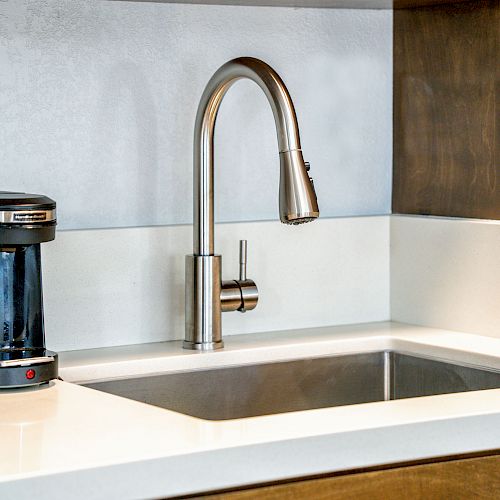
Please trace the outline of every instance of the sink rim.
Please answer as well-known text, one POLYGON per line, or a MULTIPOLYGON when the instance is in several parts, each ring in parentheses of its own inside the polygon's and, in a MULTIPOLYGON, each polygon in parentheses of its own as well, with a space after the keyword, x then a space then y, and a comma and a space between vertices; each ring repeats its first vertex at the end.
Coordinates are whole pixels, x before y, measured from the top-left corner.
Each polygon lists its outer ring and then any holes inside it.
MULTIPOLYGON (((229 363, 218 366, 202 366, 193 368, 177 369, 171 369, 138 374, 99 378, 89 380, 74 382, 76 385, 85 386, 96 383, 152 377, 163 376, 177 374, 221 370, 232 368, 277 364, 298 361, 342 357, 369 354, 377 354, 381 353, 390 354, 398 354, 415 357, 438 362, 461 366, 467 368, 476 369, 496 373, 500 373, 500 367, 493 367, 486 364, 482 364, 464 361, 458 361, 452 358, 448 358, 441 356, 435 356, 425 353, 421 353, 417 351, 394 348, 387 348, 385 349, 372 349, 348 352, 338 352, 327 354, 308 356, 295 356, 288 358, 282 358, 274 360, 254 361, 242 363, 229 363)), ((461 352, 457 350, 457 354, 461 352)))
MULTIPOLYGON (((497 375, 500 374, 500 369, 475 363, 445 359, 439 356, 418 353, 397 349, 374 349, 351 353, 338 353, 270 361, 197 368, 129 376, 108 378, 80 384, 82 386, 166 410, 205 422, 225 422, 307 411, 321 410, 365 404, 394 402, 406 399, 416 399, 454 394, 460 394, 500 389, 500 384, 496 387, 490 387, 498 381, 481 380, 481 374, 469 374, 458 371, 453 371, 453 367, 476 370, 497 375), (334 381, 333 392, 323 400, 314 399, 318 390, 309 388, 303 394, 304 400, 294 398, 294 391, 300 384, 289 384, 292 388, 284 408, 279 402, 265 403, 263 408, 259 402, 255 403, 251 396, 256 389, 264 389, 256 393, 266 395, 273 391, 272 384, 269 391, 265 372, 261 375, 257 371, 244 374, 242 378, 228 384, 229 403, 225 400, 223 391, 213 394, 214 387, 220 387, 220 383, 210 384, 208 393, 198 391, 205 381, 196 381, 192 396, 189 387, 190 382, 182 379, 178 385, 169 380, 170 389, 164 390, 168 383, 154 382, 159 378, 190 374, 216 373, 241 368, 266 367, 270 368, 292 363, 320 360, 332 360, 343 357, 346 364, 336 367, 340 369, 336 374, 333 366, 327 367, 326 374, 331 373, 334 381), (417 371, 423 369, 423 378, 412 379, 404 375, 398 375, 402 365, 392 364, 405 361, 411 363, 411 358, 450 366, 438 366, 437 376, 441 372, 444 383, 457 383, 453 379, 458 377, 458 385, 444 386, 438 382, 422 382, 427 378, 425 366, 416 366, 417 371), (345 368, 356 370, 356 363, 360 363, 367 372, 375 370, 371 378, 364 381, 375 379, 376 386, 368 385, 373 391, 358 388, 368 384, 355 380, 350 386, 350 379, 338 385, 339 376, 345 368), (122 388, 114 387, 115 392, 93 386, 108 383, 134 381, 138 381, 139 390, 134 386, 122 388), (357 360, 356 356, 374 355, 374 359, 357 360), (238 384, 248 387, 249 392, 238 390, 238 384), (379 394, 381 382, 383 386, 383 397, 379 394), (179 396, 179 392, 190 396, 179 396), (146 384, 141 387, 141 380, 146 384), (176 386, 183 390, 176 391, 176 386), (398 383, 398 376, 402 377, 398 383)), ((312 374, 314 380, 315 372, 312 368, 310 372, 304 371, 306 380, 308 373, 312 374)), ((281 375, 278 367, 278 375, 287 377, 286 370, 281 375)), ((278 389, 275 395, 279 397, 282 392, 278 389)), ((328 383, 320 393, 329 388, 328 383)), ((367 373, 362 371, 362 377, 366 377, 367 373)), ((324 370, 324 365, 315 369, 324 370)), ((288 380, 302 380, 300 377, 288 380)), ((431 371, 437 369, 431 365, 431 371)))

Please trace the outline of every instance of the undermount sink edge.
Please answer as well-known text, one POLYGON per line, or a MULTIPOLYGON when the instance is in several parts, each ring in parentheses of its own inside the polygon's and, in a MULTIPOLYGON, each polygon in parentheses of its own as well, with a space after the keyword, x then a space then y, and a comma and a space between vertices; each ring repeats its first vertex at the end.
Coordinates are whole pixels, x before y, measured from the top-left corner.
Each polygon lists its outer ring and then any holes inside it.
POLYGON ((464 362, 451 361, 421 354, 391 350, 380 350, 350 354, 335 354, 305 358, 179 371, 171 373, 107 380, 82 384, 87 387, 210 421, 228 420, 366 403, 461 392, 500 388, 500 370, 464 362))

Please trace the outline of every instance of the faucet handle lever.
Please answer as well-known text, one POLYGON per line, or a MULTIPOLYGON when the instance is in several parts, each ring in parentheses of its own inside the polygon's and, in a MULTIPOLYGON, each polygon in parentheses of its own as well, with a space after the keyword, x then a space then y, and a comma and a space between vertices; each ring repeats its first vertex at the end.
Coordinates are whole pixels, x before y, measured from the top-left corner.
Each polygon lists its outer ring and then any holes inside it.
POLYGON ((221 309, 223 312, 234 311, 246 312, 255 308, 258 301, 258 290, 254 281, 247 278, 247 274, 246 270, 247 264, 247 240, 240 240, 239 245, 239 280, 234 280, 222 281, 221 286, 221 309))
POLYGON ((247 240, 240 240, 239 245, 239 280, 244 282, 247 278, 247 240))
POLYGON ((243 312, 254 309, 256 307, 258 300, 258 290, 254 281, 247 278, 247 240, 240 240, 239 245, 239 278, 236 282, 240 292, 241 301, 237 311, 243 312))

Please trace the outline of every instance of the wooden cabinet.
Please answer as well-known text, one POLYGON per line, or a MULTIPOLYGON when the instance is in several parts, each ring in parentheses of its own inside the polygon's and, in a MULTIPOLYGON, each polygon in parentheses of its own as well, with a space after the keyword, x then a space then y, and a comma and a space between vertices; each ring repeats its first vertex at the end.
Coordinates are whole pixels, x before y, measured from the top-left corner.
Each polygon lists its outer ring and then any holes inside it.
POLYGON ((455 459, 444 459, 440 462, 401 466, 383 470, 375 470, 367 472, 347 473, 311 479, 304 479, 290 482, 207 495, 198 497, 213 500, 247 500, 251 499, 268 500, 298 499, 331 500, 439 500, 496 500, 500 499, 500 454, 495 454, 487 456, 455 459))
POLYGON ((500 77, 498 58, 500 39, 500 3, 496 0, 475 0, 470 2, 396 11, 394 15, 394 126, 393 213, 496 219, 500 219, 500 137, 498 124, 500 77))

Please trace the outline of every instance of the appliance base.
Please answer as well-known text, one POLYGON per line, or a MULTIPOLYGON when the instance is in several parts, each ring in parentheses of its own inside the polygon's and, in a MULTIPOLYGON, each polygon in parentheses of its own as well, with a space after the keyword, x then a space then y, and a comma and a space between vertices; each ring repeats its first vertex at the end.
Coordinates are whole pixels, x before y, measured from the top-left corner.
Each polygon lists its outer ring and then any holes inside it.
POLYGON ((0 361, 0 389, 26 387, 46 383, 58 377, 58 355, 52 351, 44 350, 41 356, 0 361))

